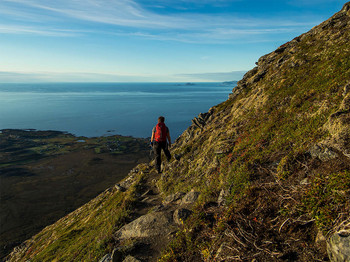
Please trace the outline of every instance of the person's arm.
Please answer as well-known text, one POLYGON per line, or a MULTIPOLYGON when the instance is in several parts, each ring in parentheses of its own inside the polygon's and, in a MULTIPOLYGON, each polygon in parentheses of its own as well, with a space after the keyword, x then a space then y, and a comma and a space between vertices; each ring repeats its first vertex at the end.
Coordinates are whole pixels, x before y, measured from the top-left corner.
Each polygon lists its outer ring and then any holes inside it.
POLYGON ((153 143, 154 139, 154 134, 156 131, 156 127, 153 127, 152 132, 151 141, 151 145, 153 143))
POLYGON ((154 138, 154 133, 152 131, 151 142, 153 142, 154 138))

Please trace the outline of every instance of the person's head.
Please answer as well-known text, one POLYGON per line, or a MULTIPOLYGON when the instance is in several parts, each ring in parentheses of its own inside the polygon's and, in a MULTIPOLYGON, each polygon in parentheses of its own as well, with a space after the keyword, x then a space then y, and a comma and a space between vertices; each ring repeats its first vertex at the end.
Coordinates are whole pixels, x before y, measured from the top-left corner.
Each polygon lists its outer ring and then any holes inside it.
POLYGON ((158 117, 158 123, 164 123, 165 119, 163 116, 159 116, 161 117, 158 117))

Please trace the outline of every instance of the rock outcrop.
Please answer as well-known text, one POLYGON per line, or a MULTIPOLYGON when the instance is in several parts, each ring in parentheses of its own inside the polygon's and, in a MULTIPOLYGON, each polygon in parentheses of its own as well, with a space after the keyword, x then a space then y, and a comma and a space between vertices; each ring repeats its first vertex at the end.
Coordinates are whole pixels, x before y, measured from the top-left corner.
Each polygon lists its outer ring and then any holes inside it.
POLYGON ((127 224, 117 231, 115 238, 121 240, 127 239, 138 238, 158 237, 162 235, 167 235, 172 231, 171 227, 173 224, 172 214, 169 212, 153 212, 146 215, 142 216, 128 224, 127 224))
POLYGON ((350 121, 350 95, 349 90, 350 84, 347 84, 344 88, 343 96, 344 97, 337 111, 330 116, 325 126, 326 130, 328 130, 332 137, 325 142, 334 147, 345 155, 345 156, 350 158, 350 131, 349 127, 350 121))
POLYGON ((333 233, 330 237, 327 242, 327 249, 329 256, 330 260, 334 262, 341 262, 350 261, 350 224, 347 220, 342 223, 342 224, 338 226, 336 232, 333 233))

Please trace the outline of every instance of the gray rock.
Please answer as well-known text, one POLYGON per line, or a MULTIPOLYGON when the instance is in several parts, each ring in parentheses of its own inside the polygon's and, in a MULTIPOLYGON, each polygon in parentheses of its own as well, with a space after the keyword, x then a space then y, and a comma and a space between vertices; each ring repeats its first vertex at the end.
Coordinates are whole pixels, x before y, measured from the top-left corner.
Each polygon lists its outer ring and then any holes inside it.
POLYGON ((350 261, 350 230, 342 230, 337 232, 331 237, 327 243, 327 250, 330 260, 334 262, 341 262, 350 261))
POLYGON ((126 190, 126 189, 118 184, 116 184, 115 187, 118 191, 125 192, 126 190))
POLYGON ((220 192, 217 202, 218 204, 218 206, 225 206, 226 204, 226 198, 229 194, 229 191, 227 190, 222 189, 220 192))
POLYGON ((173 215, 173 219, 176 224, 181 225, 192 213, 193 212, 189 210, 184 208, 180 208, 176 210, 175 211, 173 215))
POLYGON ((153 237, 170 233, 172 230, 173 220, 171 212, 153 212, 142 216, 128 224, 124 226, 116 232, 116 238, 121 239, 140 238, 153 237))
POLYGON ((122 181, 118 184, 120 187, 125 189, 126 190, 130 188, 130 186, 136 182, 136 175, 137 173, 130 172, 127 177, 127 178, 122 181))
POLYGON ((165 205, 169 205, 167 204, 173 203, 181 199, 181 198, 186 194, 182 192, 179 192, 172 194, 164 198, 163 203, 165 205))
POLYGON ((312 157, 317 158, 318 158, 322 161, 327 161, 338 157, 338 155, 336 152, 332 151, 332 149, 322 144, 316 144, 309 151, 312 157))
POLYGON ((196 116, 193 120, 192 118, 192 124, 197 127, 201 129, 205 126, 208 120, 212 113, 210 112, 206 112, 208 113, 200 113, 197 118, 196 116))
POLYGON ((193 191, 188 192, 182 199, 180 204, 182 205, 186 205, 195 203, 197 200, 200 194, 200 192, 198 192, 191 190, 193 191))
POLYGON ((100 262, 112 262, 111 254, 106 254, 103 258, 98 261, 100 262))
POLYGON ((140 262, 140 260, 139 260, 134 257, 129 255, 130 256, 128 256, 122 261, 125 262, 140 262))

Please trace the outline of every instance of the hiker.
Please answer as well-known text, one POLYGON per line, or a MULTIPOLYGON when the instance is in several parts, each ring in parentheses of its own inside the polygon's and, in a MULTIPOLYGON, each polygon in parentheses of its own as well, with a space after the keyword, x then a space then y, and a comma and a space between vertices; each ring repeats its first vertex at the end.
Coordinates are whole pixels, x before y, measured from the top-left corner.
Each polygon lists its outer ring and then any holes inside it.
POLYGON ((169 162, 171 158, 171 155, 169 151, 169 147, 171 146, 171 140, 169 130, 164 123, 165 119, 162 115, 158 118, 158 122, 157 125, 153 128, 152 132, 151 141, 151 145, 153 146, 153 150, 155 154, 156 160, 156 166, 158 173, 161 173, 161 150, 163 149, 164 152, 169 162))

